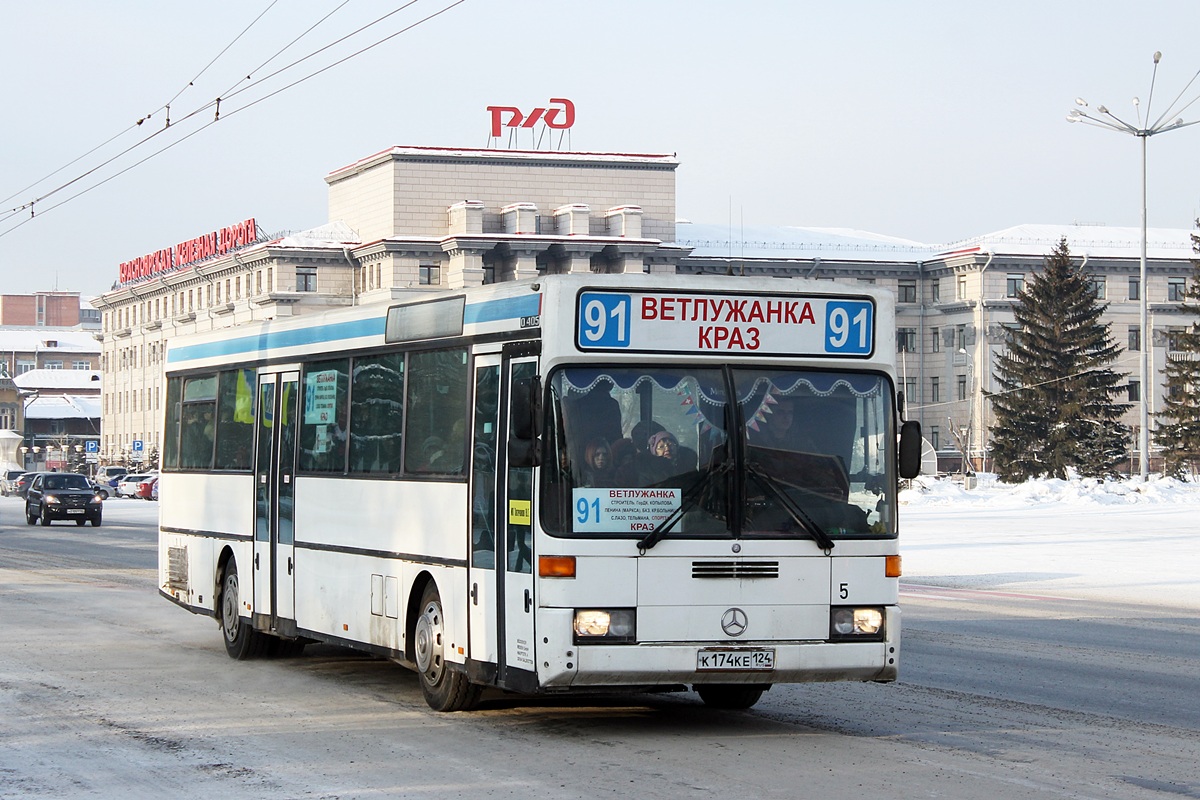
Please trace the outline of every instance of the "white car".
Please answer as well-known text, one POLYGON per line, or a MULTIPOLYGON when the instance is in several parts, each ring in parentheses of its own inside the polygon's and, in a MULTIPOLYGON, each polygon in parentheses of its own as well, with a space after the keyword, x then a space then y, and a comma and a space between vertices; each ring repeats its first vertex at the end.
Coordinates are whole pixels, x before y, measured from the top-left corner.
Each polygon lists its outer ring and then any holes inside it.
POLYGON ((138 498, 141 483, 154 476, 151 474, 127 474, 121 478, 116 487, 116 497, 123 497, 138 498))

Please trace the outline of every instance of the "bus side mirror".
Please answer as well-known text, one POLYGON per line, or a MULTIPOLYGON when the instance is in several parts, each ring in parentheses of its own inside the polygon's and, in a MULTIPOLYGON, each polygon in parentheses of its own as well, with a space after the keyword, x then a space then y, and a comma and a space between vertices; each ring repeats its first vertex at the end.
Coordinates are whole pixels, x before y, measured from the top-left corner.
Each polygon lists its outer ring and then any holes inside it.
POLYGON ((900 478, 909 479, 917 477, 920 473, 922 450, 922 439, 920 423, 914 420, 910 420, 903 423, 901 427, 898 451, 899 469, 900 478))
POLYGON ((541 462, 541 390, 540 379, 536 376, 524 378, 513 381, 510 402, 510 434, 508 444, 509 465, 519 467, 527 467, 538 466, 541 462))

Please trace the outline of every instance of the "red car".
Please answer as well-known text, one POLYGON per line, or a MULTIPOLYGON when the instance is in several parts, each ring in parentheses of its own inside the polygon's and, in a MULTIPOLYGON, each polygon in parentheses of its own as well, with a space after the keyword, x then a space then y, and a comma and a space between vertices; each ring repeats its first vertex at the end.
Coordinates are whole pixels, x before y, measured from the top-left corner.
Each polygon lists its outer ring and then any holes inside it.
POLYGON ((139 483, 136 496, 148 500, 158 500, 156 488, 158 476, 151 476, 139 483))

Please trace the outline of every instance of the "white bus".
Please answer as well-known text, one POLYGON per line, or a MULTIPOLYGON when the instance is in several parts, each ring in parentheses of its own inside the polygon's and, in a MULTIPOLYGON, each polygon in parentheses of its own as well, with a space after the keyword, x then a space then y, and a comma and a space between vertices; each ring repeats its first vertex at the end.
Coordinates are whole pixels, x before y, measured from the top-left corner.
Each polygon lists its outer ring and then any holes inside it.
POLYGON ((216 617, 232 658, 299 651, 308 641, 335 643, 391 658, 416 670, 428 705, 441 711, 471 708, 485 686, 525 693, 693 689, 712 707, 749 708, 771 684, 813 681, 894 681, 899 652, 897 485, 918 469, 921 436, 915 422, 904 422, 894 386, 894 309, 891 294, 871 287, 799 280, 587 274, 550 276, 427 295, 406 304, 358 307, 254 324, 172 341, 167 353, 165 436, 160 483, 160 593, 192 612, 216 617))

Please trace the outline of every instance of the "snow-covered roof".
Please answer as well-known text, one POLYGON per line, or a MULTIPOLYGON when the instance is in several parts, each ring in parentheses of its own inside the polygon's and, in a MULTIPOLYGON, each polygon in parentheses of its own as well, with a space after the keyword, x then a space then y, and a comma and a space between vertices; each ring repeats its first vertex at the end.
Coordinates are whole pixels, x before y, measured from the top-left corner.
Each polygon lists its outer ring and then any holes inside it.
POLYGON ((758 259, 804 259, 915 262, 928 259, 938 252, 940 248, 911 240, 847 228, 830 228, 787 226, 734 226, 678 221, 676 225, 676 245, 693 248, 692 255, 711 258, 758 259))
MULTIPOLYGON (((712 258, 754 259, 849 260, 912 263, 960 254, 991 253, 1000 256, 1047 256, 1064 236, 1073 255, 1100 258, 1139 258, 1141 245, 1141 228, 1074 224, 1069 225, 1025 224, 947 244, 929 244, 855 229, 787 226, 734 226, 681 221, 676 224, 676 244, 693 248, 693 255, 712 258)), ((1194 257, 1190 229, 1150 228, 1147 232, 1147 257, 1153 259, 1188 261, 1194 257)))
POLYGON ((343 221, 337 220, 321 226, 299 232, 286 234, 265 243, 247 248, 248 252, 262 246, 279 247, 311 247, 309 248, 355 246, 362 243, 358 233, 343 221))
POLYGON ((102 345, 94 338, 93 332, 70 329, 49 328, 45 327, 31 328, 0 327, 0 352, 15 353, 61 353, 65 355, 80 354, 100 354, 102 345), (49 342, 55 343, 52 347, 49 342))
POLYGON ((102 379, 100 371, 67 369, 34 369, 13 377, 14 383, 22 389, 85 390, 100 392, 102 379))
MULTIPOLYGON (((989 252, 998 255, 1031 256, 1047 256, 1055 245, 1065 236, 1072 255, 1102 258, 1140 258, 1142 235, 1141 227, 1113 227, 1102 225, 1070 225, 1024 224, 946 245, 941 249, 941 253, 962 252, 989 252)), ((1192 229, 1148 228, 1147 233, 1147 257, 1153 259, 1173 259, 1188 260, 1195 256, 1191 241, 1192 229)))
POLYGON ((85 396, 69 395, 44 395, 35 398, 28 403, 25 410, 26 420, 41 419, 49 420, 62 419, 99 419, 101 415, 101 401, 99 396, 85 396))

